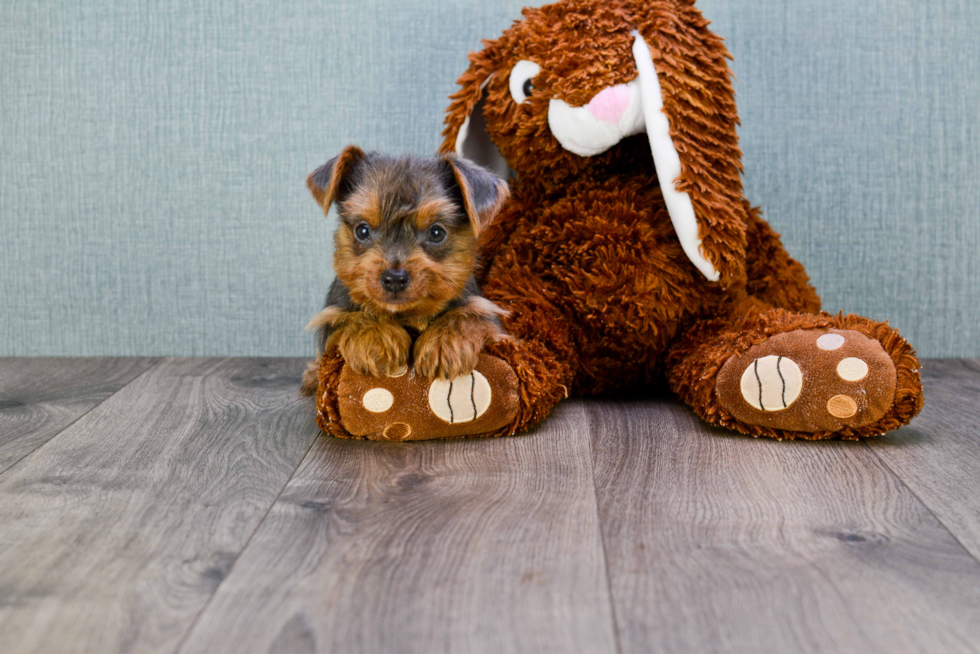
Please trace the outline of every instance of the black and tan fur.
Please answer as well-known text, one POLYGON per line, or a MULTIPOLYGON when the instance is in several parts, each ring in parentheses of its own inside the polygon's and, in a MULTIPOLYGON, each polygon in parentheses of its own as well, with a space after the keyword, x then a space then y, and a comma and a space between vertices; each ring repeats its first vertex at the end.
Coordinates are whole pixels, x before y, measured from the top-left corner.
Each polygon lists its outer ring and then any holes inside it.
POLYGON ((358 373, 379 376, 398 374, 412 365, 416 373, 428 377, 453 378, 473 371, 486 340, 503 337, 498 316, 502 310, 482 297, 473 274, 477 264, 477 239, 508 195, 506 184, 479 166, 450 154, 439 158, 387 157, 348 146, 341 154, 310 175, 306 183, 325 213, 336 202, 340 223, 335 234, 334 266, 336 275, 322 311, 307 326, 318 331, 317 356, 303 375, 303 393, 316 392, 318 357, 336 346, 347 364, 358 373))

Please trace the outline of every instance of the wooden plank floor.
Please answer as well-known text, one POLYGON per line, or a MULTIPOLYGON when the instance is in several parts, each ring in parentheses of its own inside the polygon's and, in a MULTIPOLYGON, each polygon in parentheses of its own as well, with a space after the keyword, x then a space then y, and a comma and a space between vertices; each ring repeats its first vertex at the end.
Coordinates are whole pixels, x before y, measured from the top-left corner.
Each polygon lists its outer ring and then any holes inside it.
POLYGON ((353 652, 975 652, 980 649, 980 361, 928 361, 924 367, 927 407, 911 427, 867 443, 781 443, 747 438, 708 428, 674 401, 567 401, 532 435, 506 439, 392 444, 334 440, 317 433, 311 401, 295 395, 304 361, 276 359, 76 360, 0 359, 0 653, 94 652, 270 653, 353 652))
POLYGON ((131 381, 154 363, 152 359, 38 359, 0 359, 0 472, 5 470, 57 434, 131 381))

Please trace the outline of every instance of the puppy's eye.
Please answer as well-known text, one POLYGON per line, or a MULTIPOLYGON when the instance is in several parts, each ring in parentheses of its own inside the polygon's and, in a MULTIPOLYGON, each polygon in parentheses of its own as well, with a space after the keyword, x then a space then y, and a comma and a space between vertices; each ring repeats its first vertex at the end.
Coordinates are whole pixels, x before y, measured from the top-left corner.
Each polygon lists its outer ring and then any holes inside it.
POLYGON ((361 241, 365 241, 370 238, 371 234, 371 230, 369 225, 365 223, 359 223, 354 229, 354 233, 357 239, 361 241))
POLYGON ((521 60, 514 67, 511 72, 509 80, 509 86, 512 97, 517 105, 525 102, 535 89, 533 80, 540 72, 540 66, 532 61, 526 60, 521 60))
POLYGON ((427 234, 429 242, 436 243, 441 243, 447 238, 447 232, 441 225, 433 225, 428 230, 427 234))

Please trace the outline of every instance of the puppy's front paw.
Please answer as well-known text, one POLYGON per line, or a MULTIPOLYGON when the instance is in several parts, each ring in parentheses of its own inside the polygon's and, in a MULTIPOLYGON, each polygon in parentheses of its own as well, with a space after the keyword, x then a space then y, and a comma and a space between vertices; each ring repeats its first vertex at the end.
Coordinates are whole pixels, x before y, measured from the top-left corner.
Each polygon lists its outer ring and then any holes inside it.
POLYGON ((417 339, 414 350, 414 365, 416 373, 429 378, 453 379, 472 373, 479 360, 479 356, 488 335, 481 329, 471 333, 461 333, 448 326, 432 326, 417 339))
POLYGON ((406 369, 411 348, 411 338, 404 328, 392 322, 379 322, 357 330, 351 330, 338 341, 338 347, 347 365, 359 374, 380 377, 398 374, 406 369))

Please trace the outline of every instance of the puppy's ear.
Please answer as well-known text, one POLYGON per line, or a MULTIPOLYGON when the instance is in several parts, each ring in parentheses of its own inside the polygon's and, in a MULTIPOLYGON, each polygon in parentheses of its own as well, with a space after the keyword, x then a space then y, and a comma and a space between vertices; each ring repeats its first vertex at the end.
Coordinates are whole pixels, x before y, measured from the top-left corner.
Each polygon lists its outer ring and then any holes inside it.
POLYGON ((357 146, 349 145, 336 157, 332 159, 309 175, 307 179, 307 185, 317 202, 326 213, 334 201, 341 200, 350 190, 350 177, 352 172, 366 157, 365 153, 357 146))
POLYGON ((509 195, 509 188, 504 181, 484 168, 468 160, 452 154, 445 154, 443 159, 452 172, 454 182, 460 193, 464 209, 477 236, 489 225, 509 195))

